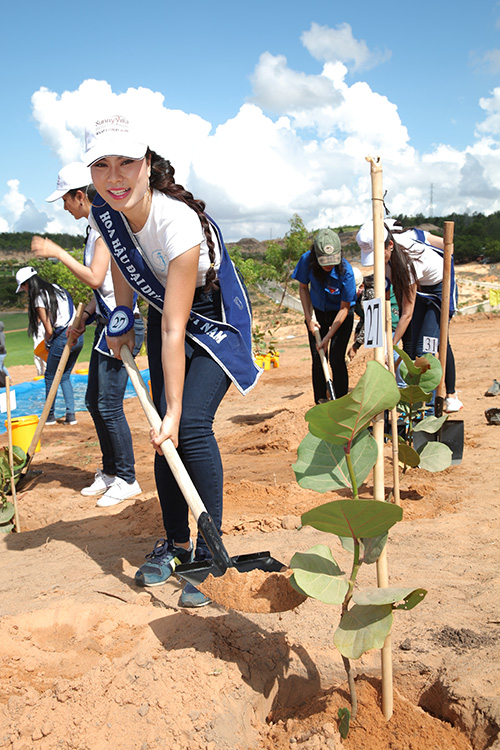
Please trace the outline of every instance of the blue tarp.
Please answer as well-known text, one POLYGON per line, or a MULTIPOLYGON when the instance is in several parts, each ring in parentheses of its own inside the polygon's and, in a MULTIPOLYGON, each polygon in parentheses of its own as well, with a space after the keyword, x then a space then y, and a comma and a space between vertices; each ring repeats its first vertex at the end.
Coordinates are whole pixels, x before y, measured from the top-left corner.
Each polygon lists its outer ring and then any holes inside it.
MULTIPOLYGON (((15 392, 16 402, 16 408, 11 413, 13 419, 24 416, 35 415, 40 416, 43 410, 45 402, 45 384, 43 379, 35 381, 30 381, 12 385, 10 390, 15 392)), ((87 375, 81 374, 74 374, 70 376, 74 391, 76 412, 86 411, 84 398, 87 386, 87 375)), ((65 404, 60 387, 56 396, 55 417, 65 417, 65 404)), ((136 393, 129 378, 124 398, 134 397, 136 393)), ((5 433, 7 417, 6 412, 1 414, 0 427, 0 434, 5 433)), ((150 378, 149 369, 140 372, 146 386, 150 378)), ((5 393, 6 388, 0 388, 0 393, 5 393)))

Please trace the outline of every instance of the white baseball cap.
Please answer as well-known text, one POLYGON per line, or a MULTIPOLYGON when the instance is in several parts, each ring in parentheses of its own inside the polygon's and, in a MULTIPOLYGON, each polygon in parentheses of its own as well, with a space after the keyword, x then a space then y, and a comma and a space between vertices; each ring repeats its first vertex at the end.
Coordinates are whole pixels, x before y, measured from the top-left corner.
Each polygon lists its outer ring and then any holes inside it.
POLYGON ((57 183, 57 187, 55 191, 45 199, 48 202, 53 202, 65 195, 68 191, 88 186, 92 181, 90 170, 88 166, 81 162, 72 162, 61 169, 58 174, 57 183))
POLYGON ((17 294, 20 290, 22 284, 32 277, 38 273, 32 266, 27 266, 29 267, 24 267, 18 270, 16 274, 16 281, 18 285, 16 291, 17 294))
POLYGON ((360 285, 364 282, 364 277, 362 271, 358 268, 354 266, 353 267, 353 272, 355 281, 356 289, 358 289, 360 285))
MULTIPOLYGON (((370 266, 374 264, 373 239, 373 219, 364 223, 360 228, 356 237, 356 241, 361 250, 361 262, 363 266, 370 266)), ((398 224, 397 220, 388 218, 384 220, 384 243, 388 236, 388 229, 392 231, 395 225, 398 224)))
POLYGON ((127 117, 117 114, 96 119, 85 131, 86 153, 86 162, 89 167, 98 160, 107 156, 122 156, 133 159, 141 159, 146 155, 147 145, 135 132, 127 117))

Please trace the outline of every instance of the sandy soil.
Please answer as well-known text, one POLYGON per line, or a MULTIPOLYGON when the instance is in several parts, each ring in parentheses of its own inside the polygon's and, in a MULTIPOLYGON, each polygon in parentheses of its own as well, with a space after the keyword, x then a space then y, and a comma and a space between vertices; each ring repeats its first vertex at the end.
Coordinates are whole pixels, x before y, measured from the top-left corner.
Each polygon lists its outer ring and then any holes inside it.
MULTIPOLYGON (((245 614, 213 604, 195 612, 178 608, 180 585, 174 578, 164 586, 144 591, 134 587, 133 574, 162 533, 146 420, 136 398, 125 401, 133 434, 141 496, 105 511, 80 494, 99 465, 99 449, 89 414, 79 413, 77 427, 47 426, 32 467, 44 472, 18 495, 22 532, 0 539, 1 590, 0 653, 0 747, 15 750, 64 748, 89 749, 247 750, 276 748, 433 750, 500 747, 500 674, 499 471, 500 428, 488 425, 483 412, 498 401, 483 395, 495 376, 500 378, 500 329, 495 315, 479 314, 455 319, 450 333, 457 361, 459 394, 466 407, 456 418, 465 419, 464 461, 437 475, 414 469, 400 480, 405 519, 391 531, 388 549, 389 584, 428 588, 428 598, 412 612, 396 612, 392 635, 395 702, 393 719, 387 724, 380 710, 380 652, 370 652, 354 664, 361 706, 347 741, 337 733, 337 709, 349 705, 342 661, 331 641, 339 610, 310 600, 291 611, 277 614, 245 614)), ((280 330, 280 367, 264 373, 256 389, 244 399, 232 388, 218 411, 216 426, 225 468, 224 540, 230 554, 267 551, 287 565, 293 553, 320 542, 331 545, 340 564, 348 560, 336 541, 310 528, 297 529, 297 516, 332 497, 303 490, 296 483, 292 468, 298 445, 307 431, 303 413, 312 405, 309 356, 300 316, 280 330)), ((361 352, 350 366, 351 387, 364 371, 367 356, 361 352)), ((375 566, 364 567, 360 584, 375 585, 375 566)), ((33 376, 32 368, 11 368, 15 383, 33 376)), ((392 475, 387 451, 386 487, 389 493, 392 475)), ((371 492, 371 476, 362 491, 371 492)))

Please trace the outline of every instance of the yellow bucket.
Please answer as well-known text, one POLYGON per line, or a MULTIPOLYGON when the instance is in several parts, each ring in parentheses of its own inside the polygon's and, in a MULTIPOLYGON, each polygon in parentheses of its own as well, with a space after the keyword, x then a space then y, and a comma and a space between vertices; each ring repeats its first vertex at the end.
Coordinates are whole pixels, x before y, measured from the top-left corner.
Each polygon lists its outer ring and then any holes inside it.
MULTIPOLYGON (((13 445, 20 447, 26 454, 27 452, 35 433, 39 420, 38 415, 32 415, 21 417, 11 419, 12 425, 12 437, 13 445)), ((34 452, 39 452, 41 447, 40 441, 39 440, 34 452)), ((8 429, 8 424, 6 421, 5 425, 8 429)))

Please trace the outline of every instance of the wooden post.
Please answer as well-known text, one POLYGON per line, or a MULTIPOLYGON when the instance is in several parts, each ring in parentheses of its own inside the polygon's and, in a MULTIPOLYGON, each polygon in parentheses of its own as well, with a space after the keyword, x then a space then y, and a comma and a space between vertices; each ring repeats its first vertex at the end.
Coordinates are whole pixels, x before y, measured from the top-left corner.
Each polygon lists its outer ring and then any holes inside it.
MULTIPOLYGON (((366 157, 371 166, 373 230, 374 264, 374 297, 382 300, 382 310, 384 310, 385 290, 384 226, 384 211, 382 181, 382 170, 380 158, 366 157)), ((392 668, 391 635, 388 634, 381 652, 382 698, 382 711, 386 720, 391 719, 393 712, 393 679, 392 668)), ((378 445, 378 457, 373 470, 374 484, 374 500, 385 502, 384 465, 384 416, 381 412, 373 421, 373 435, 378 445)), ((386 546, 376 562, 377 572, 377 585, 382 588, 388 587, 387 553, 386 546)), ((374 349, 374 359, 384 365, 385 361, 385 348, 384 343, 385 335, 383 335, 383 345, 374 349)), ((382 332, 385 334, 385 325, 382 332)))
MULTIPOLYGON (((396 406, 391 411, 391 432, 392 444, 393 466, 393 495, 395 504, 401 506, 399 482, 399 439, 397 421, 398 423, 398 411, 396 406)), ((388 363, 390 372, 395 375, 394 355, 392 335, 392 321, 391 304, 388 299, 386 302, 386 334, 388 363)))
POLYGON ((13 449, 12 426, 10 394, 10 380, 8 376, 6 378, 7 423, 8 441, 8 451, 10 474, 10 481, 12 500, 14 507, 15 514, 14 516, 16 532, 21 532, 18 510, 14 472, 13 449))
POLYGON ((451 265, 453 249, 454 222, 444 222, 444 257, 440 322, 439 358, 442 368, 442 376, 436 392, 435 403, 435 416, 439 417, 443 415, 444 399, 446 394, 445 377, 447 354, 450 299, 451 265))

